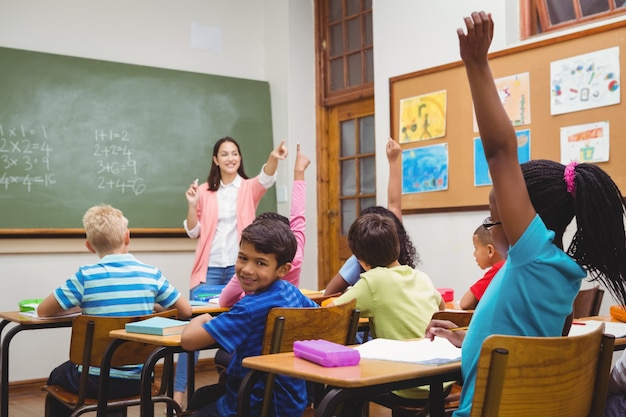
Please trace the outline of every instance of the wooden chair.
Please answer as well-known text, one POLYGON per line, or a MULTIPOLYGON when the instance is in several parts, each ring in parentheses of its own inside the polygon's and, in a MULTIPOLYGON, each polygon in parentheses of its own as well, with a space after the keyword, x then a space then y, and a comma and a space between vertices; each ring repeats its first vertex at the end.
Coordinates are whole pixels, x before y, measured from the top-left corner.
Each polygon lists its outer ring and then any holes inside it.
MULTIPOLYGON (((426 416, 430 413, 428 400, 424 399, 401 399, 384 395, 373 399, 371 401, 388 408, 391 409, 392 417, 421 417, 426 416)), ((432 320, 448 320, 454 323, 459 327, 464 327, 468 326, 473 315, 473 310, 443 310, 433 313, 432 320)), ((451 412, 458 408, 460 396, 461 386, 455 383, 447 388, 445 395, 444 405, 446 413, 451 412)))
POLYGON ((488 417, 492 416, 509 417, 540 415, 542 416, 599 417, 603 415, 613 351, 614 336, 603 334, 604 324, 597 329, 584 335, 569 337, 529 337, 494 335, 487 338, 482 345, 478 366, 471 417, 488 417))
MULTIPOLYGON (((71 362, 82 365, 80 385, 78 394, 68 391, 61 386, 53 385, 46 385, 41 388, 46 394, 45 417, 52 417, 50 405, 52 401, 56 400, 72 411, 71 416, 78 416, 91 411, 96 411, 98 404, 98 398, 87 397, 86 390, 88 380, 89 368, 93 366, 100 366, 105 352, 112 340, 109 336, 109 331, 117 329, 123 329, 126 323, 145 319, 154 316, 177 317, 177 309, 173 309, 149 315, 129 317, 79 315, 73 320, 69 358, 71 362)), ((145 359, 155 350, 155 346, 137 342, 127 342, 120 346, 115 352, 112 359, 111 366, 116 367, 144 363, 145 359)), ((169 357, 165 362, 160 384, 153 384, 153 402, 165 402, 171 405, 177 413, 182 411, 179 405, 166 393, 173 369, 173 358, 169 357)), ((120 410, 125 417, 127 406, 140 405, 140 396, 107 400, 107 410, 120 410)), ((107 385, 110 380, 108 375, 101 375, 99 383, 107 385)))
MULTIPOLYGON (((345 345, 354 344, 358 324, 359 312, 356 308, 356 299, 347 303, 330 307, 312 308, 272 308, 268 314, 261 353, 262 355, 293 351, 293 341, 308 340, 322 339, 345 345)), ((250 372, 243 380, 239 392, 240 398, 250 398, 253 387, 260 376, 258 373, 250 372)), ((272 399, 274 376, 270 374, 266 375, 265 393, 261 417, 267 416, 272 399)), ((239 401, 238 416, 250 416, 250 403, 245 401, 239 401)))
POLYGON ((603 298, 604 290, 597 286, 592 288, 581 290, 578 293, 573 304, 573 319, 592 316, 597 316, 599 313, 603 298))

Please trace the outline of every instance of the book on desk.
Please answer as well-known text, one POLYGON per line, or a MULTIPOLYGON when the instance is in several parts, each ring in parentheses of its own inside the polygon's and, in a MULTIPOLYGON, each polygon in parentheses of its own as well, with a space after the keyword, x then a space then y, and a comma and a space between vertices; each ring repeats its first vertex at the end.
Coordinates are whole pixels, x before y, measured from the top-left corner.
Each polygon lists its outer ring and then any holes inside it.
POLYGON ((137 333, 167 336, 182 333, 188 322, 164 317, 151 317, 151 318, 139 321, 128 323, 125 326, 125 330, 130 333, 137 333))

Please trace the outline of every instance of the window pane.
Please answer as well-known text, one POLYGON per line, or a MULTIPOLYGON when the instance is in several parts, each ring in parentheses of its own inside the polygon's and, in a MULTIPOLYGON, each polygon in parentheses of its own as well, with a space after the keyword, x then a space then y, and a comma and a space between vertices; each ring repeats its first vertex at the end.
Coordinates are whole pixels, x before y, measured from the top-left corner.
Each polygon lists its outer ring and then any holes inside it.
POLYGON ((362 211, 367 208, 372 207, 376 205, 376 198, 372 197, 368 197, 360 199, 361 204, 360 209, 362 211))
POLYGON ((372 0, 365 0, 364 5, 364 10, 368 10, 372 8, 372 0))
POLYGON ((626 0, 616 0, 615 2, 616 8, 620 8, 626 6, 626 0))
POLYGON ((361 10, 361 0, 347 0, 347 11, 346 15, 349 16, 359 13, 361 10))
POLYGON ((349 160, 341 161, 341 196, 352 196, 356 195, 356 179, 355 162, 354 158, 349 160))
POLYGON ((374 82, 374 77, 373 54, 373 49, 368 49, 364 51, 365 57, 366 71, 364 79, 365 81, 363 82, 369 83, 374 82))
POLYGON ((576 19, 576 16, 573 4, 574 3, 570 1, 556 0, 546 0, 547 2, 549 15, 551 24, 555 24, 576 19))
POLYGON ((360 160, 360 194, 371 194, 376 192, 376 184, 375 157, 367 157, 360 160))
POLYGON ((347 21, 348 35, 347 33, 348 39, 348 52, 358 50, 361 48, 361 32, 360 17, 355 19, 351 19, 347 21))
POLYGON ((329 0, 328 3, 328 18, 330 22, 336 21, 341 19, 342 17, 342 0, 329 0))
POLYGON ((350 120, 341 122, 340 126, 341 132, 341 156, 343 157, 356 156, 356 150, 355 139, 356 135, 355 130, 354 120, 350 120))
POLYGON ((349 200, 343 200, 341 203, 341 225, 342 235, 348 235, 349 229, 351 225, 357 217, 356 206, 356 200, 351 199, 349 200))
POLYGON ((350 87, 362 84, 361 53, 356 53, 358 54, 353 54, 348 56, 348 87, 350 87))
POLYGON ((335 57, 339 55, 343 54, 344 50, 343 41, 343 27, 342 23, 337 25, 333 25, 329 27, 329 41, 330 57, 335 57))
POLYGON ((367 153, 375 153, 375 134, 374 129, 375 127, 374 116, 368 116, 360 119, 360 152, 358 152, 362 154, 367 153))
POLYGON ((581 12, 583 16, 587 16, 599 13, 606 12, 609 10, 608 0, 580 0, 581 12))
POLYGON ((373 31, 372 14, 368 13, 363 16, 364 22, 364 37, 365 39, 364 46, 373 46, 373 31))
POLYGON ((343 59, 339 58, 330 61, 331 81, 331 90, 336 91, 340 90, 344 88, 344 78, 343 59))

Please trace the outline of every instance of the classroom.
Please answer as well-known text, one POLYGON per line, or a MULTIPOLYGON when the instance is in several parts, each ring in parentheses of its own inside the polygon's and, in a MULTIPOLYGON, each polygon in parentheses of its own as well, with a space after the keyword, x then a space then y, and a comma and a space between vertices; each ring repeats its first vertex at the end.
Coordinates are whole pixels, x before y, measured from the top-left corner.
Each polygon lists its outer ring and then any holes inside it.
MULTIPOLYGON (((318 289, 318 249, 324 242, 317 232, 319 197, 314 183, 319 180, 316 167, 324 161, 319 160, 318 107, 316 92, 314 2, 307 0, 241 0, 228 2, 215 0, 98 0, 87 2, 79 0, 59 0, 52 2, 33 0, 1 0, 0 5, 0 47, 18 49, 189 72, 265 81, 269 83, 271 99, 271 121, 274 145, 284 140, 289 152, 288 159, 279 165, 276 187, 278 213, 289 214, 289 200, 283 197, 291 187, 296 145, 311 159, 311 168, 307 173, 307 238, 301 287, 318 289), (193 34, 207 28, 211 43, 195 45, 193 34)), ((408 0, 377 0, 373 2, 375 127, 376 145, 376 204, 386 206, 387 168, 384 147, 392 129, 390 117, 390 78, 460 60, 455 29, 463 24, 462 18, 474 10, 488 10, 498 23, 491 51, 497 51, 519 43, 519 2, 515 0, 446 0, 428 3, 408 0)), ((472 232, 488 214, 486 200, 483 208, 471 210, 447 210, 405 215, 403 222, 421 257, 419 268, 429 275, 437 287, 453 288, 458 299, 482 273, 473 259, 472 232)), ((77 265, 91 262, 94 255, 85 251, 83 238, 2 236, 0 240, 0 267, 4 288, 0 303, 1 311, 14 311, 20 299, 43 297, 74 272, 77 265)), ((189 273, 193 262, 195 241, 184 237, 142 237, 132 239, 131 252, 143 261, 158 265, 171 282, 185 294, 189 288, 189 273)), ((44 378, 53 367, 67 357, 69 330, 61 329, 46 337, 47 353, 41 356, 39 334, 29 334, 16 339, 12 347, 11 382, 44 378)), ((607 314, 613 300, 605 296, 600 314, 607 314)), ((256 174, 260 166, 247 166, 247 172, 256 174)), ((180 200, 184 201, 186 183, 180 189, 180 200)), ((180 228, 186 213, 180 212, 180 228)), ((184 144, 185 138, 182 131, 178 140, 184 144)))

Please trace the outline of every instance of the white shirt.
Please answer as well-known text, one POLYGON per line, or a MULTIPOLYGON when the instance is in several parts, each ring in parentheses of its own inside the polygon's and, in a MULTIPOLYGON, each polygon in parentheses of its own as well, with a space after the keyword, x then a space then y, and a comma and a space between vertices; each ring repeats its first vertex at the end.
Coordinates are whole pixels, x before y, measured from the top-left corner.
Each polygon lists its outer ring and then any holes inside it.
MULTIPOLYGON (((209 267, 227 267, 235 264, 239 249, 239 238, 237 232, 237 197, 240 186, 241 188, 242 177, 238 175, 231 184, 225 184, 220 181, 220 186, 217 191, 218 211, 218 221, 209 256, 209 267)), ((259 182, 263 187, 267 189, 275 183, 276 175, 270 176, 263 171, 264 165, 259 176, 259 182)), ((185 229, 189 237, 196 238, 200 235, 200 220, 193 229, 188 230, 186 218, 183 223, 185 229)))

